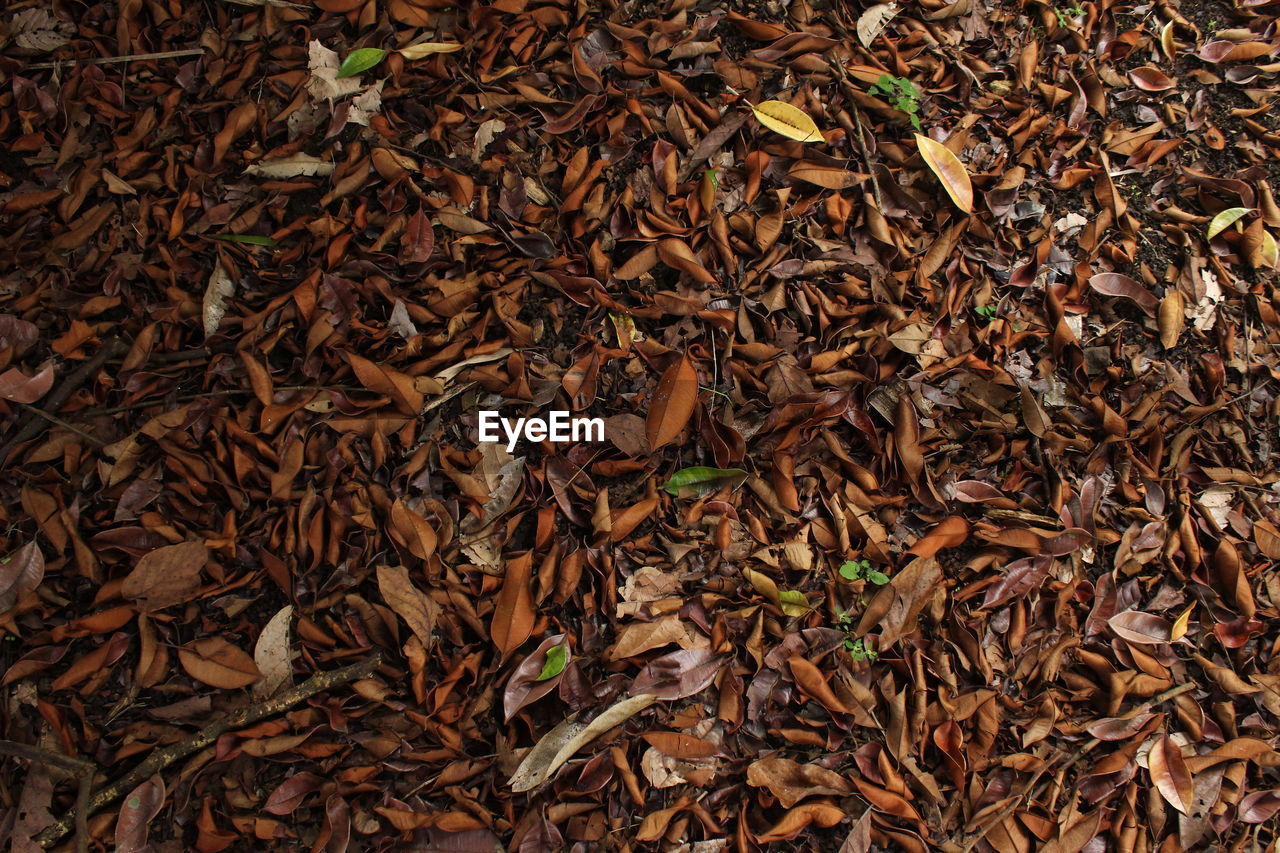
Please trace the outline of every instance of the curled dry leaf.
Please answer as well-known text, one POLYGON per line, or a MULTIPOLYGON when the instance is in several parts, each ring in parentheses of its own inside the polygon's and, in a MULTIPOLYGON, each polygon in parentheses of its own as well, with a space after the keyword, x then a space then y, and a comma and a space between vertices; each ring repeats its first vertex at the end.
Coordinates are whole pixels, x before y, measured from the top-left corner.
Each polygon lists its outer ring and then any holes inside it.
POLYGON ((1117 273, 1098 273, 1089 278, 1089 285, 1096 291, 1105 295, 1126 298, 1133 302, 1151 317, 1156 317, 1159 307, 1159 301, 1150 290, 1131 277, 1117 273))
POLYGON ((0 374, 0 398, 27 404, 35 403, 47 394, 53 385, 55 374, 53 365, 49 364, 33 375, 28 375, 17 368, 9 368, 0 374))
POLYGON ((546 695, 558 687, 565 667, 572 659, 572 654, 566 642, 566 635, 562 633, 547 638, 527 657, 516 667, 508 681, 503 693, 504 718, 507 722, 520 710, 546 695), (545 678, 542 677, 548 660, 548 654, 554 649, 564 649, 559 671, 545 678))

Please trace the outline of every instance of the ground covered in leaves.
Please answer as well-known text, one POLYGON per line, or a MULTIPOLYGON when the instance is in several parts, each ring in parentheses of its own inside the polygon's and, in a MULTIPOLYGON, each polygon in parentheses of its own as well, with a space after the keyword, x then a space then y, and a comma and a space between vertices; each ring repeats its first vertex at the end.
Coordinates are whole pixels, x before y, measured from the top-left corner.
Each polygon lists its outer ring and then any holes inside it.
POLYGON ((1276 265, 1279 41, 1276 0, 1158 0, 1153 4, 915 0, 879 6, 833 0, 313 0, 16 0, 0 16, 0 825, 11 850, 520 851, 1083 851, 1274 850, 1280 801, 1280 457, 1276 265), (604 440, 479 442, 481 410, 515 419, 560 410, 604 420, 604 440))

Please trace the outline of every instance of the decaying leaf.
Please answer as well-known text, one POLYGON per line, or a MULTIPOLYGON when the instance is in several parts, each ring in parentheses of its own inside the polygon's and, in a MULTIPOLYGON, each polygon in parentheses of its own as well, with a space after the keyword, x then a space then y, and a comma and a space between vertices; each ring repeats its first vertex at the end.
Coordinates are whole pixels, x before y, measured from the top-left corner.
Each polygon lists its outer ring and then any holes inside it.
POLYGON ((656 701, 656 697, 645 693, 619 701, 590 722, 583 723, 571 718, 565 720, 545 735, 527 754, 508 781, 508 785, 517 793, 532 790, 551 778, 560 767, 580 749, 608 730, 624 722, 656 701))

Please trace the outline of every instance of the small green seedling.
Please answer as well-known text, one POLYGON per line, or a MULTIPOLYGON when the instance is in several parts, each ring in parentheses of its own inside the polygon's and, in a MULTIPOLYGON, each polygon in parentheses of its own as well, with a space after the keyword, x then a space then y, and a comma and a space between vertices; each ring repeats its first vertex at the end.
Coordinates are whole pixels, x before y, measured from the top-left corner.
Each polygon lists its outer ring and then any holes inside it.
POLYGON ((989 322, 995 319, 998 315, 998 308, 994 305, 983 305, 975 307, 975 312, 989 322))
POLYGON ((1055 6, 1053 10, 1057 18, 1059 26, 1066 28, 1070 28, 1075 18, 1082 16, 1086 13, 1078 1, 1071 6, 1067 6, 1061 7, 1055 6))
POLYGON ((839 572, 841 576, 847 580, 853 581, 864 579, 876 585, 885 585, 890 581, 889 577, 883 573, 872 568, 870 562, 865 559, 847 561, 841 565, 839 572))
POLYGON ((868 647, 863 638, 856 638, 851 635, 854 629, 851 612, 847 610, 840 613, 837 618, 837 628, 845 633, 843 647, 855 661, 874 662, 879 655, 876 651, 868 647))
POLYGON ((921 102, 921 94, 918 88, 908 79, 891 75, 884 74, 870 87, 869 93, 882 97, 894 109, 907 114, 913 127, 918 131, 922 129, 919 113, 921 102))

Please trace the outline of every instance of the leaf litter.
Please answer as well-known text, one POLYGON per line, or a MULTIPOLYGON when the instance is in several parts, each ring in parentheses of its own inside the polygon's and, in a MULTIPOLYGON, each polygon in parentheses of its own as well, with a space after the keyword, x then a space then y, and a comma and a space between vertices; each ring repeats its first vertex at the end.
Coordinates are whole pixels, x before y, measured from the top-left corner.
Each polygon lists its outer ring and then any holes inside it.
POLYGON ((79 14, 26 2, 0 19, 0 234, 0 589, 6 741, 95 763, 95 814, 77 831, 75 779, 5 752, 14 849, 46 849, 75 835, 103 849, 665 850, 1020 851, 1274 849, 1280 798, 1278 370, 1276 4, 774 3, 464 4, 318 0, 314 5, 222 3, 182 10, 134 2, 79 14), (605 420, 603 441, 479 443, 479 411, 527 418, 553 409, 605 420))

